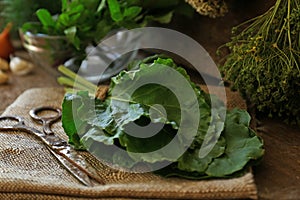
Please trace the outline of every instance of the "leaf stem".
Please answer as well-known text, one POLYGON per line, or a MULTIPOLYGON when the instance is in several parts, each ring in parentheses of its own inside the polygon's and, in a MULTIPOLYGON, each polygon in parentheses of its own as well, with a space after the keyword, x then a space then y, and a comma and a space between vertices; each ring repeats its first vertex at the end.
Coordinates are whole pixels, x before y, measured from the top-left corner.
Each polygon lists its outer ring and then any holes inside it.
POLYGON ((71 94, 72 92, 73 94, 74 90, 85 90, 89 92, 91 94, 95 94, 96 90, 97 90, 97 86, 91 83, 78 75, 72 71, 66 68, 66 67, 62 65, 58 67, 58 69, 62 74, 66 76, 67 77, 59 77, 57 80, 59 84, 66 86, 65 88, 66 92, 70 92, 72 90, 71 94), (71 89, 72 88, 74 89, 71 89))

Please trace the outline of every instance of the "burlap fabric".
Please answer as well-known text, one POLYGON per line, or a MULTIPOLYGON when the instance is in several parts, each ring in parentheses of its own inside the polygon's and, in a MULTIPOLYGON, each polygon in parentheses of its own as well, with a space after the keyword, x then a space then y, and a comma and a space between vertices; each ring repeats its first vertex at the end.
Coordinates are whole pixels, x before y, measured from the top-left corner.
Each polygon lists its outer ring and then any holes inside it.
MULTIPOLYGON (((0 199, 77 199, 134 199, 138 198, 143 199, 209 199, 257 199, 257 191, 251 171, 242 177, 226 180, 208 180, 202 181, 188 180, 176 178, 163 178, 149 173, 141 174, 124 172, 112 169, 102 164, 86 151, 81 154, 97 169, 99 176, 105 183, 104 185, 97 184, 92 187, 85 186, 78 182, 50 153, 43 143, 33 136, 24 132, 0 132, 0 199)), ((31 108, 46 105, 51 106, 60 107, 63 96, 63 90, 55 88, 46 88, 42 89, 32 89, 25 92, 10 106, 6 110, 3 115, 11 114, 15 115, 19 115, 25 118, 26 124, 41 130, 41 126, 30 119, 28 112, 31 108)), ((52 126, 54 130, 61 138, 67 139, 61 126, 61 122, 58 122, 52 126)))

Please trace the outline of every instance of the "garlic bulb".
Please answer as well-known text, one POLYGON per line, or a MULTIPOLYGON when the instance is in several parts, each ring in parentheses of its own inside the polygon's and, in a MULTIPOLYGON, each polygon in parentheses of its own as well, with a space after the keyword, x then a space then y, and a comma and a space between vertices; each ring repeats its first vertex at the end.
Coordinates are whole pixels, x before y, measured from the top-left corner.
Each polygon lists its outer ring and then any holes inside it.
POLYGON ((8 82, 9 78, 9 76, 1 70, 0 71, 0 84, 4 84, 8 82))
POLYGON ((2 70, 7 71, 9 68, 9 63, 5 60, 1 58, 0 59, 0 70, 2 70))
POLYGON ((33 70, 34 66, 33 64, 18 57, 13 57, 10 62, 10 68, 12 72, 13 73, 17 75, 25 75, 29 73, 33 70))

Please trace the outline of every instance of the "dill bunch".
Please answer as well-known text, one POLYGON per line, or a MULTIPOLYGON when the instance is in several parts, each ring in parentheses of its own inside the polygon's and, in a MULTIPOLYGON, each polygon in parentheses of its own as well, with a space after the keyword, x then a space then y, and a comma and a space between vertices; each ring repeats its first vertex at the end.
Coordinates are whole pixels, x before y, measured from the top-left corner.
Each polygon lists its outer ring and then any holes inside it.
POLYGON ((274 6, 269 9, 266 13, 243 23, 233 29, 233 36, 231 41, 220 48, 228 47, 230 51, 224 63, 220 68, 225 79, 231 81, 234 89, 238 89, 244 97, 248 99, 256 108, 258 112, 267 114, 270 117, 278 117, 282 118, 287 122, 300 124, 300 72, 299 68, 300 60, 300 0, 277 0, 274 6))
POLYGON ((228 8, 227 5, 224 0, 184 0, 188 3, 199 13, 202 15, 212 17, 210 18, 214 18, 222 16, 228 12, 228 8))

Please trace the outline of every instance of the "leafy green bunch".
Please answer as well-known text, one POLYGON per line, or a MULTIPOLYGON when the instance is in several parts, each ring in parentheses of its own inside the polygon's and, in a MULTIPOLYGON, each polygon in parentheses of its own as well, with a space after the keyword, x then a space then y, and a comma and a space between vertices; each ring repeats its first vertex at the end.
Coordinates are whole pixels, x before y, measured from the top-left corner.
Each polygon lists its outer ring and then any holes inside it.
MULTIPOLYGON (((248 167, 261 158, 264 152, 262 141, 249 126, 250 116, 246 111, 237 109, 227 112, 225 126, 217 126, 221 119, 215 118, 214 123, 210 123, 212 117, 210 97, 191 81, 184 69, 176 65, 172 59, 151 57, 137 64, 139 68, 131 71, 124 71, 112 79, 107 97, 103 100, 90 96, 87 91, 80 91, 75 94, 67 93, 62 104, 63 110, 62 121, 63 127, 69 138, 69 143, 79 149, 86 149, 94 155, 101 155, 101 159, 113 164, 118 164, 126 168, 133 168, 140 163, 152 165, 167 162, 173 163, 155 172, 165 176, 178 176, 196 179, 202 179, 216 177, 228 178, 240 175, 246 171, 248 167), (171 68, 181 74, 188 83, 196 95, 196 99, 187 97, 188 101, 183 102, 188 108, 199 105, 200 115, 199 123, 196 127, 196 136, 192 138, 190 128, 196 126, 187 119, 193 118, 194 112, 187 112, 189 117, 181 124, 181 113, 187 110, 182 109, 176 95, 170 89, 158 84, 150 83, 137 88, 131 95, 128 91, 136 86, 140 79, 153 80, 171 68), (144 126, 153 123, 163 127, 153 136, 145 138, 128 134, 126 128, 132 123, 144 126), (212 150, 203 158, 199 156, 200 148, 207 134, 213 135, 221 128, 221 134, 212 150), (156 109, 150 109, 161 104, 165 109, 167 115, 162 115, 156 109), (172 151, 162 149, 172 141, 172 151), (180 137, 178 134, 180 127, 186 127, 184 132, 180 137), (186 140, 192 139, 191 145, 187 146, 186 140), (124 150, 122 152, 114 150, 114 146, 124 150), (123 98, 129 94, 130 98, 123 98), (161 149, 161 153, 154 153, 161 149)), ((224 106, 220 106, 215 113, 220 113, 224 106)), ((186 90, 182 89, 181 94, 186 96, 186 90)), ((135 134, 142 135, 141 131, 135 134)))
MULTIPOLYGON (((123 28, 130 29, 144 26, 151 21, 157 21, 161 23, 168 23, 171 21, 173 13, 180 8, 183 10, 189 10, 184 2, 180 0, 170 1, 164 0, 160 1, 148 0, 61 0, 62 11, 56 16, 52 16, 47 9, 40 9, 35 13, 42 24, 37 24, 27 23, 23 25, 23 30, 33 30, 37 33, 42 33, 52 35, 66 35, 69 40, 77 50, 84 50, 87 45, 93 43, 97 43, 112 30, 123 28)), ((188 12, 193 12, 191 8, 188 12)))
POLYGON ((0 0, 0 30, 2 30, 6 25, 6 24, 11 22, 13 25, 13 30, 12 30, 15 35, 17 35, 17 32, 18 28, 22 26, 25 22, 30 21, 37 21, 36 14, 35 16, 35 11, 38 9, 43 8, 47 9, 50 13, 54 14, 60 11, 60 0, 42 0, 44 1, 36 0, 0 0))
POLYGON ((234 36, 232 37, 232 41, 225 45, 231 52, 226 58, 225 62, 221 69, 226 79, 233 82, 233 87, 238 90, 255 105, 258 111, 266 114, 271 117, 274 116, 283 118, 288 122, 296 123, 300 125, 300 70, 299 66, 300 62, 300 0, 277 0, 276 4, 268 11, 262 15, 244 23, 233 29, 234 36))

